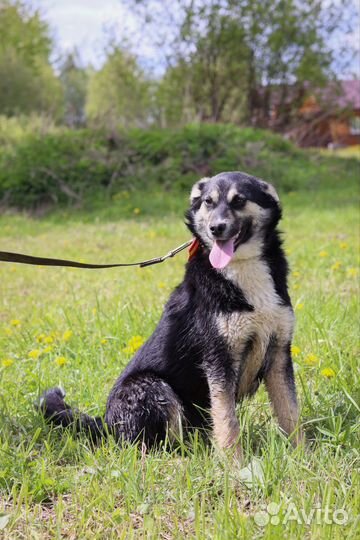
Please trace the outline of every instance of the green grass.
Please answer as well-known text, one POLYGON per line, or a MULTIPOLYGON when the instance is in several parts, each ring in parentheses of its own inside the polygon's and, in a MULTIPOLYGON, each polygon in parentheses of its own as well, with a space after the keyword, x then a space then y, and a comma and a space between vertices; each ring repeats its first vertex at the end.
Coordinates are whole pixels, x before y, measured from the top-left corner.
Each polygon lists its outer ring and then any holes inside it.
MULTIPOLYGON (((68 401, 91 414, 103 414, 109 389, 131 355, 124 350, 132 336, 150 336, 172 289, 181 280, 186 256, 182 254, 160 266, 144 269, 124 269, 96 271, 42 268, 0 264, 0 524, 0 534, 5 538, 107 538, 189 538, 208 539, 263 538, 355 538, 359 525, 359 394, 358 339, 359 256, 357 189, 355 176, 352 182, 329 182, 330 187, 305 192, 299 191, 283 196, 285 244, 291 265, 290 286, 297 317, 294 358, 302 421, 309 444, 307 449, 292 450, 271 416, 267 396, 263 388, 239 410, 246 466, 252 464, 254 473, 246 480, 246 469, 230 464, 197 436, 171 453, 161 450, 142 457, 139 447, 118 448, 111 439, 95 449, 82 437, 48 427, 32 405, 43 389, 60 383, 68 391, 68 401), (256 521, 270 503, 280 504, 279 522, 260 526, 256 521), (344 525, 324 523, 326 507, 331 522, 334 510, 344 509, 349 517, 344 525), (294 504, 302 523, 284 518, 294 504), (313 508, 317 512, 307 525, 301 512, 309 513, 313 508), (330 368, 335 376, 327 378, 323 369, 330 368), (29 351, 43 351, 37 358, 29 356, 29 351)), ((40 221, 23 215, 9 214, 0 217, 0 249, 94 261, 128 261, 161 255, 189 238, 181 219, 187 198, 158 192, 153 196, 134 193, 120 196, 107 207, 94 201, 92 211, 78 213, 63 209, 40 221)))

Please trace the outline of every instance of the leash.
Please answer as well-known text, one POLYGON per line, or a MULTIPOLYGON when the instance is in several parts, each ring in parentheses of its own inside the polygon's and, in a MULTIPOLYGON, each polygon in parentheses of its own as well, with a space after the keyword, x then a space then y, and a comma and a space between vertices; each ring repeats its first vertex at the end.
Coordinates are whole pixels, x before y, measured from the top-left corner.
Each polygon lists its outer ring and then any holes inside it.
POLYGON ((194 249, 195 247, 197 249, 198 242, 195 238, 182 244, 176 248, 170 251, 164 256, 153 258, 148 260, 131 263, 98 264, 81 263, 76 261, 52 258, 38 257, 28 255, 19 253, 7 252, 0 251, 0 262, 8 262, 33 265, 71 267, 89 269, 99 269, 119 267, 128 267, 135 266, 144 267, 161 263, 168 259, 173 257, 180 252, 190 246, 189 253, 189 258, 193 257, 194 249))

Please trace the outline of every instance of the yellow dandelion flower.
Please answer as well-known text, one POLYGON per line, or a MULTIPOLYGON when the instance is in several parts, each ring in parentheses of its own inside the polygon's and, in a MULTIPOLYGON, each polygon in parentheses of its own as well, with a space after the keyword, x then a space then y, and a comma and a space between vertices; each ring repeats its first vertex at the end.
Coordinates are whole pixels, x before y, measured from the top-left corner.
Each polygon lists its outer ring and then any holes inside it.
POLYGON ((134 214, 137 215, 141 213, 141 209, 139 208, 134 208, 133 211, 134 214))
POLYGON ((14 364, 14 360, 10 358, 5 358, 1 360, 1 365, 4 367, 9 367, 14 364))
POLYGON ((127 344, 127 345, 123 350, 123 352, 130 354, 134 354, 143 344, 145 340, 142 336, 136 335, 131 338, 127 344))
POLYGON ((304 309, 304 304, 302 303, 298 303, 297 305, 296 303, 295 310, 298 310, 299 311, 304 309))
POLYGON ((358 275, 359 271, 359 269, 357 268, 351 267, 353 268, 348 268, 347 271, 347 277, 356 277, 358 275))
POLYGON ((328 256, 328 252, 324 250, 322 251, 320 251, 319 254, 320 257, 324 258, 328 256))
POLYGON ((291 353, 293 357, 297 357, 301 353, 301 349, 297 346, 296 345, 292 345, 291 348, 291 353))
POLYGON ((43 349, 43 353, 45 354, 53 352, 53 347, 50 345, 48 346, 43 349))
POLYGON ((298 271, 293 271, 292 274, 293 277, 296 278, 300 277, 300 272, 298 271))
POLYGON ((29 357, 33 359, 38 359, 42 352, 40 349, 33 349, 35 350, 31 350, 28 354, 29 357))
POLYGON ((68 359, 67 358, 63 356, 59 356, 54 360, 55 364, 61 367, 67 364, 68 363, 68 359))
POLYGON ((348 246, 347 242, 340 242, 339 245, 340 249, 344 250, 348 248, 348 246))
POLYGON ((18 319, 13 319, 11 320, 10 321, 10 325, 16 327, 21 326, 21 321, 18 319))
POLYGON ((316 365, 319 363, 319 359, 317 355, 313 353, 309 353, 304 359, 304 363, 307 365, 312 366, 316 365))
POLYGON ((36 340, 38 343, 42 343, 44 340, 46 336, 46 335, 42 333, 43 334, 40 334, 36 336, 36 340))
POLYGON ((321 375, 327 378, 330 378, 335 377, 336 373, 335 372, 332 368, 325 368, 321 370, 321 375))
POLYGON ((71 330, 67 330, 63 333, 62 338, 62 340, 66 342, 70 340, 73 335, 73 332, 71 330))
POLYGON ((101 339, 100 343, 104 345, 108 343, 108 340, 106 338, 102 338, 104 339, 101 339))
POLYGON ((49 344, 53 343, 54 342, 54 338, 50 335, 49 336, 45 336, 43 340, 44 343, 49 344))
POLYGON ((163 282, 159 282, 158 284, 158 288, 162 288, 161 289, 166 287, 166 284, 163 282))
POLYGON ((7 327, 5 329, 4 327, 4 332, 7 336, 11 336, 13 334, 13 330, 11 328, 7 327))
POLYGON ((331 270, 334 271, 339 270, 342 265, 343 264, 339 261, 337 261, 331 266, 331 270))

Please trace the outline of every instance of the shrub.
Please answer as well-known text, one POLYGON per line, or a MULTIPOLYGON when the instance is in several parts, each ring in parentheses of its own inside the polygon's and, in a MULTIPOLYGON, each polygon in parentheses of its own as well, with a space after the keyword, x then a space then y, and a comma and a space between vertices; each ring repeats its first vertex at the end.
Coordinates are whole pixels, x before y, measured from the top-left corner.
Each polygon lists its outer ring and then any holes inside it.
POLYGON ((244 170, 273 182, 279 191, 291 191, 299 189, 312 189, 320 183, 330 184, 337 181, 337 177, 344 178, 354 176, 356 164, 350 160, 345 163, 338 159, 327 158, 298 149, 285 139, 268 131, 217 124, 189 125, 179 130, 135 130, 108 134, 104 132, 86 129, 77 131, 61 128, 53 128, 46 131, 36 130, 32 132, 27 129, 16 133, 0 151, 0 199, 2 205, 32 209, 45 204, 78 204, 86 197, 92 197, 105 192, 110 195, 122 189, 130 190, 143 189, 188 190, 194 181, 202 176, 215 174, 225 170, 244 170), (329 164, 334 172, 329 175, 329 164))

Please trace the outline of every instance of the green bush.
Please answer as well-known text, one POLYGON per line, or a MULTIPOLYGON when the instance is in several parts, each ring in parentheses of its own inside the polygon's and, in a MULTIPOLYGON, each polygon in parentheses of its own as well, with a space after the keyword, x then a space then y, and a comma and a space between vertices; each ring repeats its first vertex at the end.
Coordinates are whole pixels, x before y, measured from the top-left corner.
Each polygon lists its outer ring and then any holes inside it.
POLYGON ((46 132, 25 130, 23 137, 17 133, 0 151, 0 200, 4 206, 33 209, 45 204, 80 204, 84 199, 102 194, 112 195, 123 189, 133 191, 140 189, 188 190, 193 182, 202 176, 211 175, 227 170, 243 170, 272 181, 279 191, 311 190, 320 184, 333 185, 340 177, 342 181, 355 177, 356 161, 327 158, 300 150, 283 138, 268 131, 217 124, 190 125, 180 130, 137 130, 108 134, 102 131, 84 130, 53 129, 46 132))

